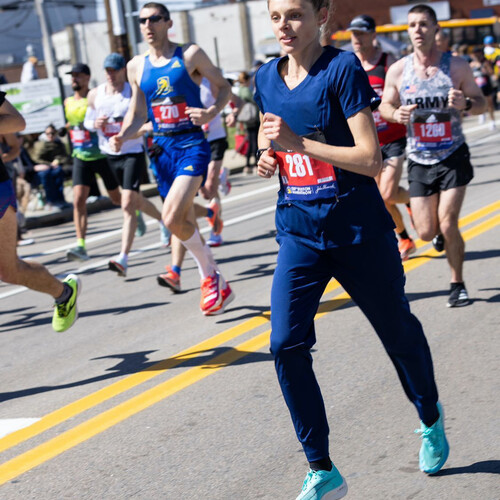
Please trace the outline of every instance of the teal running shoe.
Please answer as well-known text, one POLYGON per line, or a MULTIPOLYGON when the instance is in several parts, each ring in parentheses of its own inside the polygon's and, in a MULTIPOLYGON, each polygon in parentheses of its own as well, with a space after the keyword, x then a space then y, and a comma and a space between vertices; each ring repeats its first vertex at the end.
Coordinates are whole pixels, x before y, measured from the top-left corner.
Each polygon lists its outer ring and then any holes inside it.
POLYGON ((422 442, 419 454, 419 466, 421 471, 430 474, 435 474, 444 466, 449 454, 449 445, 445 436, 444 423, 444 413, 441 405, 438 401, 437 405, 440 416, 438 420, 429 428, 421 421, 421 428, 416 430, 415 433, 421 434, 422 442))
POLYGON ((147 230, 147 226, 146 225, 141 211, 136 211, 137 217, 137 226, 135 234, 137 237, 141 237, 145 234, 147 230))
POLYGON ((316 471, 310 470, 307 475, 304 481, 301 492, 296 500, 337 500, 342 498, 347 494, 348 488, 346 482, 332 462, 332 471, 316 471))
POLYGON ((159 222, 160 230, 160 239, 162 247, 166 248, 170 246, 171 242, 171 235, 172 237, 170 230, 161 222, 159 222))
POLYGON ((62 281, 67 284, 72 288, 73 292, 69 299, 65 302, 61 304, 55 304, 55 308, 52 321, 52 325, 55 332, 63 332, 69 329, 74 323, 78 317, 77 302, 77 297, 81 289, 81 282, 77 275, 70 274, 62 281))

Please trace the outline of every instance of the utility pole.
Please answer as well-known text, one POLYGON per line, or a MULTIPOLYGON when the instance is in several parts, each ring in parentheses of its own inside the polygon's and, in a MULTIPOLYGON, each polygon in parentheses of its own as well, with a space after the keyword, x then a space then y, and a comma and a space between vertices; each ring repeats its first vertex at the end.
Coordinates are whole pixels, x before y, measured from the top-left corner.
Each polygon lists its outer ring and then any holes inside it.
POLYGON ((130 58, 130 51, 124 19, 123 7, 120 0, 104 0, 107 20, 109 40, 110 40, 111 51, 120 53, 128 61, 130 58))
POLYGON ((52 35, 45 11, 44 0, 34 0, 36 10, 39 20, 42 33, 42 40, 44 57, 44 61, 46 68, 48 77, 58 77, 56 69, 54 48, 53 48, 51 35, 52 35))

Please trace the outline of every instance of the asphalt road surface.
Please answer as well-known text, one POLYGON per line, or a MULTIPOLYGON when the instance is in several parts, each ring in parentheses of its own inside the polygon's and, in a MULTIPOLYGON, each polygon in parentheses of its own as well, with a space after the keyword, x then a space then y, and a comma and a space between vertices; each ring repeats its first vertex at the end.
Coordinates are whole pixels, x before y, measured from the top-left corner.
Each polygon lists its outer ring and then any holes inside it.
MULTIPOLYGON (((294 499, 308 469, 279 389, 269 351, 269 294, 277 252, 274 227, 276 179, 268 181, 251 176, 235 175, 231 194, 224 201, 224 244, 213 252, 237 296, 224 315, 206 318, 199 311, 199 278, 193 259, 187 258, 182 273, 183 293, 176 295, 157 285, 156 277, 170 261, 168 252, 160 247, 157 222, 148 221, 148 233, 135 241, 125 280, 107 269, 107 260, 120 251, 121 211, 108 210, 91 216, 88 239, 91 260, 79 266, 65 260, 65 250, 75 243, 72 223, 31 231, 37 244, 19 249, 21 256, 38 260, 59 276, 78 271, 84 287, 79 299, 80 318, 70 330, 58 335, 51 330, 52 301, 48 296, 0 283, 0 453, 0 499, 15 499, 294 499)), ((473 119, 466 124, 476 175, 468 190, 460 219, 466 244, 465 279, 473 304, 459 309, 447 309, 449 273, 445 256, 418 240, 418 254, 406 263, 407 291, 412 309, 422 322, 431 347, 452 452, 441 474, 430 478, 418 471, 419 437, 412 432, 419 426, 417 413, 405 397, 394 370, 368 322, 334 281, 324 295, 316 323, 318 339, 314 354, 315 369, 323 391, 331 429, 331 457, 348 481, 350 499, 417 499, 492 500, 500 498, 499 380, 500 222, 499 180, 500 132, 493 133, 473 119)))

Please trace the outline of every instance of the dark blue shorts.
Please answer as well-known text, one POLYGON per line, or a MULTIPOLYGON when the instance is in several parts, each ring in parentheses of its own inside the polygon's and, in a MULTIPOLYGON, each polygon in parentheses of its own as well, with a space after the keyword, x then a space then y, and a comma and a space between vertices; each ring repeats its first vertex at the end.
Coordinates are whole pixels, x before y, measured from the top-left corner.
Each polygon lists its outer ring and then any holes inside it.
POLYGON ((211 150, 208 142, 204 141, 200 143, 184 149, 163 147, 161 154, 155 157, 151 163, 151 168, 154 174, 158 184, 158 189, 162 197, 166 197, 176 177, 182 175, 195 177, 200 175, 203 179, 202 184, 205 182, 208 166, 211 160, 211 150))
POLYGON ((16 194, 11 180, 8 180, 0 183, 0 219, 3 217, 9 206, 12 206, 16 211, 17 209, 16 194))

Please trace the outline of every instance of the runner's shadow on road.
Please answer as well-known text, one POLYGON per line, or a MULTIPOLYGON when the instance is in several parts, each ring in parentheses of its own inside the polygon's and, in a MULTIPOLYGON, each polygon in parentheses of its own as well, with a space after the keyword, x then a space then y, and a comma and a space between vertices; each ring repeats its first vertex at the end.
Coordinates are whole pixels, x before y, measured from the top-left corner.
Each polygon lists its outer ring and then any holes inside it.
POLYGON ((500 460, 489 460, 485 461, 477 462, 467 466, 455 467, 444 469, 433 475, 437 477, 454 475, 461 474, 474 474, 478 473, 495 474, 500 474, 500 460))
POLYGON ((240 316, 224 319, 217 321, 217 324, 233 323, 258 316, 262 316, 269 321, 270 319, 269 306, 257 306, 244 305, 237 307, 230 307, 224 310, 226 312, 242 310, 240 311, 246 311, 247 313, 240 316))
POLYGON ((489 249, 491 250, 477 251, 466 251, 465 256, 465 261, 482 260, 487 259, 496 258, 500 256, 500 249, 489 249))
POLYGON ((94 358, 89 361, 112 359, 120 359, 118 363, 111 367, 107 368, 103 374, 70 383, 52 386, 42 386, 8 392, 0 393, 0 402, 60 390, 82 386, 147 371, 164 371, 175 368, 198 367, 209 370, 221 368, 231 365, 237 365, 267 361, 272 361, 271 353, 262 353, 254 351, 245 351, 230 347, 217 347, 209 350, 193 351, 183 355, 170 357, 160 361, 149 361, 147 356, 157 351, 151 350, 132 353, 116 354, 94 358))
POLYGON ((148 361, 148 355, 157 351, 155 350, 98 357, 90 360, 112 359, 117 358, 122 360, 104 371, 113 373, 106 373, 82 380, 59 385, 49 386, 42 386, 8 392, 0 393, 0 402, 49 392, 57 390, 72 388, 133 374, 144 370, 158 363, 155 361, 148 361))
MULTIPOLYGON (((11 321, 1 324, 0 325, 0 333, 5 333, 11 331, 15 331, 27 328, 40 327, 46 325, 50 325, 52 321, 52 317, 47 315, 47 311, 37 311, 32 313, 26 312, 30 309, 28 308, 18 310, 23 316, 21 319, 17 318, 11 321)), ((105 315, 114 314, 119 315, 146 308, 162 307, 167 305, 171 302, 149 302, 151 303, 140 304, 133 306, 127 306, 89 311, 79 311, 79 317, 105 315)))

